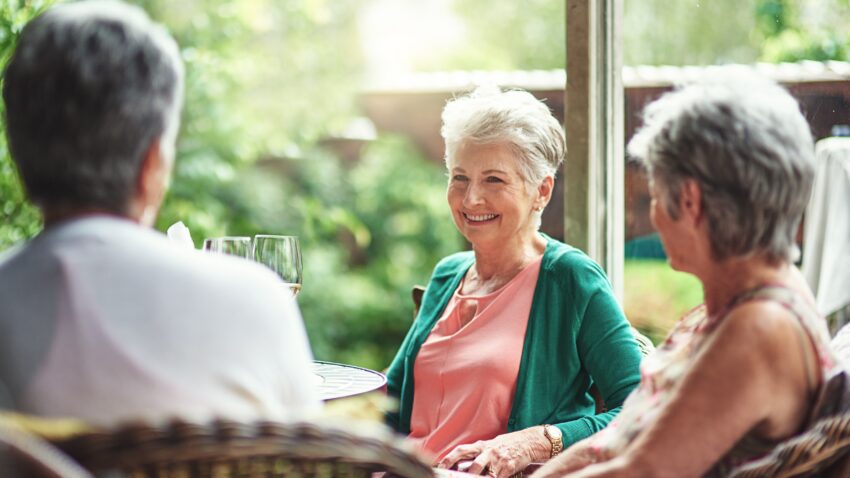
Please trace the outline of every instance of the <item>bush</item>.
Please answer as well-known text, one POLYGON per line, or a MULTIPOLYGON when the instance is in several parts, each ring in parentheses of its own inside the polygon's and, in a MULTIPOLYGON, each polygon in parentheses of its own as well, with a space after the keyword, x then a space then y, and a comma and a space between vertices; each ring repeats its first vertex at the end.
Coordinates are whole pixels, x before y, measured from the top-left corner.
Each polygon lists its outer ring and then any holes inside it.
POLYGON ((635 260, 626 260, 624 270, 624 310, 627 317, 632 324, 656 343, 660 342, 683 314, 703 302, 702 286, 697 278, 689 274, 675 271, 663 260, 635 260))

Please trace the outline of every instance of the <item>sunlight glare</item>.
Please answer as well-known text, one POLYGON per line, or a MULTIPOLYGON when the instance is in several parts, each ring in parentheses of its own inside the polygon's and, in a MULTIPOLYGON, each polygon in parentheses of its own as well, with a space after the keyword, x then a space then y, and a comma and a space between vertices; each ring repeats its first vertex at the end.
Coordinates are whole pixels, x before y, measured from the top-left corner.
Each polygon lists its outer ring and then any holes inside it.
POLYGON ((360 19, 360 31, 361 43, 367 64, 367 75, 377 78, 400 75, 414 71, 419 61, 452 48, 464 39, 464 27, 461 21, 452 11, 452 0, 375 0, 362 13, 360 19))

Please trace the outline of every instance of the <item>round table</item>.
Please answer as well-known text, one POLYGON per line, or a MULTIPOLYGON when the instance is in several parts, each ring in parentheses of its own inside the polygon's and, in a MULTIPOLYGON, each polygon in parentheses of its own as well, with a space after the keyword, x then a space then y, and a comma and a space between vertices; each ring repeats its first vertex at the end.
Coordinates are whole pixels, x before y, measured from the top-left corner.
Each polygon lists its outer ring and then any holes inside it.
POLYGON ((364 368, 350 365, 315 360, 314 365, 314 370, 321 399, 325 401, 348 397, 382 389, 386 384, 386 377, 381 373, 364 368))

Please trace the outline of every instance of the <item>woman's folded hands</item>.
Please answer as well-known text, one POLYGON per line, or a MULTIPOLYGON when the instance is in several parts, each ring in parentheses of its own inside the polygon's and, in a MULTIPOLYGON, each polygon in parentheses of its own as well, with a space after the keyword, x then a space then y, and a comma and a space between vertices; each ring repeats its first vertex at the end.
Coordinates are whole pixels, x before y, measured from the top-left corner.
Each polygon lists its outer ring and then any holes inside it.
POLYGON ((471 444, 457 446, 437 463, 437 467, 449 469, 455 467, 460 461, 473 460, 471 465, 465 472, 473 474, 486 474, 493 478, 507 478, 516 473, 523 470, 531 463, 549 460, 551 453, 551 444, 544 434, 542 426, 534 426, 526 429, 497 436, 490 440, 478 441, 471 444))

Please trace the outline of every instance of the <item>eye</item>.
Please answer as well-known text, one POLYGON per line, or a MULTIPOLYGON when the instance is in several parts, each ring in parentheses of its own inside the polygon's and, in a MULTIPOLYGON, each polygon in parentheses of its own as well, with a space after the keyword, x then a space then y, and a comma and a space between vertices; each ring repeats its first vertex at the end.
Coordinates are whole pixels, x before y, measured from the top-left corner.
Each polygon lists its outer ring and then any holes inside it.
POLYGON ((503 183, 504 181, 500 178, 496 176, 489 176, 486 178, 486 182, 491 183, 503 183))
POLYGON ((453 175, 451 178, 451 181, 456 182, 464 182, 468 180, 467 176, 466 176, 458 174, 457 175, 453 175))

